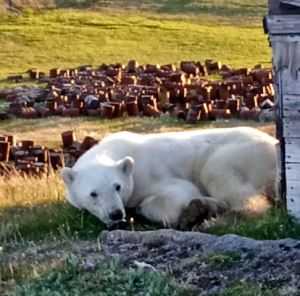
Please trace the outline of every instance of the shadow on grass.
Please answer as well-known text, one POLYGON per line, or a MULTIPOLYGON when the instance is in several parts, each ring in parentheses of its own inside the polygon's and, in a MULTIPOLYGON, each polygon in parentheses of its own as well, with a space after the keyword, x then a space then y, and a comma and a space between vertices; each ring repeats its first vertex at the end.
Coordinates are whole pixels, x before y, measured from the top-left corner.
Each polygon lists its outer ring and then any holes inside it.
POLYGON ((191 13, 196 14, 208 14, 216 16, 224 16, 228 17, 233 16, 244 16, 253 17, 265 14, 267 11, 267 3, 256 3, 254 0, 254 3, 248 3, 245 1, 230 1, 232 2, 224 1, 215 1, 210 3, 204 0, 197 1, 191 0, 167 0, 162 7, 158 9, 158 12, 173 14, 191 13))
POLYGON ((223 16, 227 17, 236 16, 257 17, 267 13, 267 1, 258 1, 250 2, 237 0, 233 1, 217 1, 197 0, 199 1, 191 0, 177 0, 155 1, 134 1, 118 0, 120 1, 88 0, 81 1, 77 0, 56 0, 56 6, 64 8, 73 8, 84 9, 97 7, 98 8, 106 8, 108 7, 122 9, 134 9, 138 10, 158 13, 177 14, 194 14, 218 16, 223 16))

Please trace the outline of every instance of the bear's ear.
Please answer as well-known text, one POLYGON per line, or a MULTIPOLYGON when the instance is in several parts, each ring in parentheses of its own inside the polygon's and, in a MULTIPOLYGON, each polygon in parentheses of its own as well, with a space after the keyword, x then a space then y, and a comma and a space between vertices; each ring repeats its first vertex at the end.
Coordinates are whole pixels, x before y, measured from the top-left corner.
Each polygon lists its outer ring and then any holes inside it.
POLYGON ((71 168, 67 167, 65 167, 61 172, 61 176, 66 185, 69 186, 73 183, 75 177, 75 173, 71 168))
POLYGON ((117 166, 122 170, 122 172, 128 176, 132 173, 134 165, 134 161, 132 157, 125 157, 125 158, 120 160, 117 162, 117 166))

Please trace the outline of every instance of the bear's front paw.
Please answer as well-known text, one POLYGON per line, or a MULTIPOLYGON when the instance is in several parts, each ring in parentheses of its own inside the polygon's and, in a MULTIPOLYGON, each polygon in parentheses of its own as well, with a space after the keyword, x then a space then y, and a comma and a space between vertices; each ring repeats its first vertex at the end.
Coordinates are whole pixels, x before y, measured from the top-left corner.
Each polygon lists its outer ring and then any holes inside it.
POLYGON ((207 206, 203 201, 199 199, 196 199, 191 201, 187 207, 183 210, 179 218, 178 225, 179 229, 182 230, 190 230, 196 225, 200 224, 204 222, 204 220, 209 218, 209 210, 207 206))
POLYGON ((208 210, 208 217, 206 218, 214 218, 219 215, 221 215, 223 214, 229 210, 229 207, 227 203, 222 201, 219 201, 213 198, 207 197, 205 199, 205 205, 208 210))

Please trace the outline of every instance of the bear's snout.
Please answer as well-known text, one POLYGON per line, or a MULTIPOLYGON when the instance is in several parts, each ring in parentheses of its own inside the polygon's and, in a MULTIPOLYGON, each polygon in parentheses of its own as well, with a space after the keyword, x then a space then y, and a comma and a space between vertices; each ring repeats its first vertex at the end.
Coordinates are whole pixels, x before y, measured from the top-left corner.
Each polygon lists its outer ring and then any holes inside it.
POLYGON ((109 213, 109 218, 113 221, 118 221, 123 219, 123 212, 119 209, 117 210, 115 210, 109 213))

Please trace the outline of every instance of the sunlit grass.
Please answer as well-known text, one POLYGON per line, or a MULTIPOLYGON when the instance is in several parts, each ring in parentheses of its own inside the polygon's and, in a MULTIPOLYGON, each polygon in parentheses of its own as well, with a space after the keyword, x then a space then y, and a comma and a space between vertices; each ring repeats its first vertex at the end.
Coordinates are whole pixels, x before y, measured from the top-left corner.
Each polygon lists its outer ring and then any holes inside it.
MULTIPOLYGON (((28 7, 35 8, 47 7, 89 9, 104 11, 119 11, 124 10, 128 11, 141 12, 141 11, 160 15, 164 14, 171 15, 175 15, 178 17, 189 16, 189 18, 214 19, 222 20, 227 19, 227 22, 236 22, 240 23, 252 21, 258 21, 261 16, 267 12, 267 1, 265 0, 208 0, 122 0, 66 0, 62 1, 58 0, 14 0, 13 2, 15 6, 23 9, 25 8, 28 13, 28 7), (244 19, 240 19, 241 15, 244 19)), ((5 11, 5 4, 0 2, 0 11, 5 11)))
MULTIPOLYGON (((268 43, 261 26, 261 19, 267 8, 266 0, 212 0, 172 0, 160 1, 118 0, 114 1, 90 0, 55 1, 65 8, 75 7, 82 10, 58 10, 34 11, 26 8, 20 15, 0 15, 0 87, 18 85, 5 81, 7 76, 19 73, 24 74, 28 68, 36 67, 47 73, 51 67, 73 67, 83 64, 98 65, 102 63, 126 62, 133 58, 142 63, 178 63, 182 60, 198 60, 203 61, 208 58, 216 59, 235 67, 250 66, 259 63, 270 65, 271 55, 268 43), (84 10, 87 8, 99 9, 95 11, 84 10)), ((86 212, 77 210, 66 202, 63 184, 59 176, 59 172, 52 172, 49 176, 40 178, 34 177, 23 178, 17 174, 8 179, 0 178, 0 246, 16 252, 26 246, 35 245, 46 245, 51 249, 56 243, 53 253, 59 247, 63 254, 53 260, 47 256, 38 262, 34 256, 31 261, 19 254, 0 258, 0 294, 4 291, 13 291, 16 284, 28 283, 18 290, 23 295, 41 295, 42 289, 48 289, 47 293, 64 294, 71 281, 74 293, 81 291, 91 282, 96 288, 95 296, 99 291, 99 282, 108 294, 118 285, 118 289, 127 289, 131 293, 141 282, 146 288, 145 292, 157 291, 158 295, 163 295, 162 291, 172 291, 174 286, 159 274, 151 275, 121 270, 112 266, 102 265, 92 274, 84 271, 76 265, 71 266, 64 265, 64 254, 70 254, 69 242, 74 239, 87 238, 94 242, 104 226, 98 219, 86 212), (18 268, 11 267, 11 260, 16 257, 20 260, 18 268), (34 278, 40 278, 33 282, 28 282, 34 278)), ((255 126, 274 135, 274 126, 236 120, 204 123, 193 126, 185 125, 181 122, 168 117, 158 119, 140 118, 127 118, 109 121, 92 118, 65 118, 54 117, 46 119, 25 120, 17 119, 0 123, 0 134, 14 134, 18 141, 24 139, 33 139, 37 144, 60 148, 61 144, 61 132, 74 129, 77 139, 81 140, 87 135, 100 139, 109 133, 125 130, 144 133, 243 125, 255 126)), ((290 236, 300 239, 300 229, 293 219, 287 215, 283 208, 278 208, 257 219, 237 220, 211 229, 212 233, 221 235, 228 232, 263 239, 274 239, 290 236)), ((227 291, 227 295, 249 295, 260 293, 259 289, 243 286, 227 291)), ((38 5, 41 1, 27 0, 27 4, 38 5)), ((15 0, 16 5, 25 2, 21 0, 15 0)), ((147 226, 143 225, 138 227, 145 230, 147 226)), ((4 106, 0 101, 0 110, 4 106)), ((188 295, 186 290, 182 295, 188 295)))
POLYGON ((60 148, 62 144, 61 133, 67 130, 74 130, 77 140, 81 140, 86 136, 91 136, 99 140, 111 133, 121 131, 130 131, 140 133, 154 133, 170 131, 176 131, 220 127, 227 127, 243 125, 257 127, 275 136, 274 124, 261 124, 257 122, 236 120, 237 119, 227 120, 222 120, 214 122, 201 122, 196 125, 187 125, 181 120, 174 119, 168 115, 165 115, 160 118, 138 117, 128 117, 112 120, 105 120, 97 118, 87 117, 70 118, 54 117, 50 117, 46 119, 17 119, 4 121, 0 122, 0 134, 12 134, 16 137, 17 141, 29 139, 34 140, 36 144, 43 145, 55 148, 60 148))
POLYGON ((6 76, 17 73, 24 73, 28 68, 36 67, 47 73, 51 67, 73 67, 83 64, 98 65, 102 63, 126 62, 130 59, 135 58, 141 63, 178 63, 182 60, 198 60, 203 61, 208 58, 216 59, 233 66, 252 66, 258 63, 270 65, 271 57, 266 35, 264 35, 261 26, 241 27, 230 25, 221 25, 216 22, 207 23, 200 20, 191 23, 188 19, 160 18, 151 14, 129 13, 131 12, 109 14, 101 12, 64 10, 56 10, 52 11, 41 11, 34 13, 19 15, 8 15, 0 17, 0 81, 0 87, 8 83, 3 80, 6 76))

